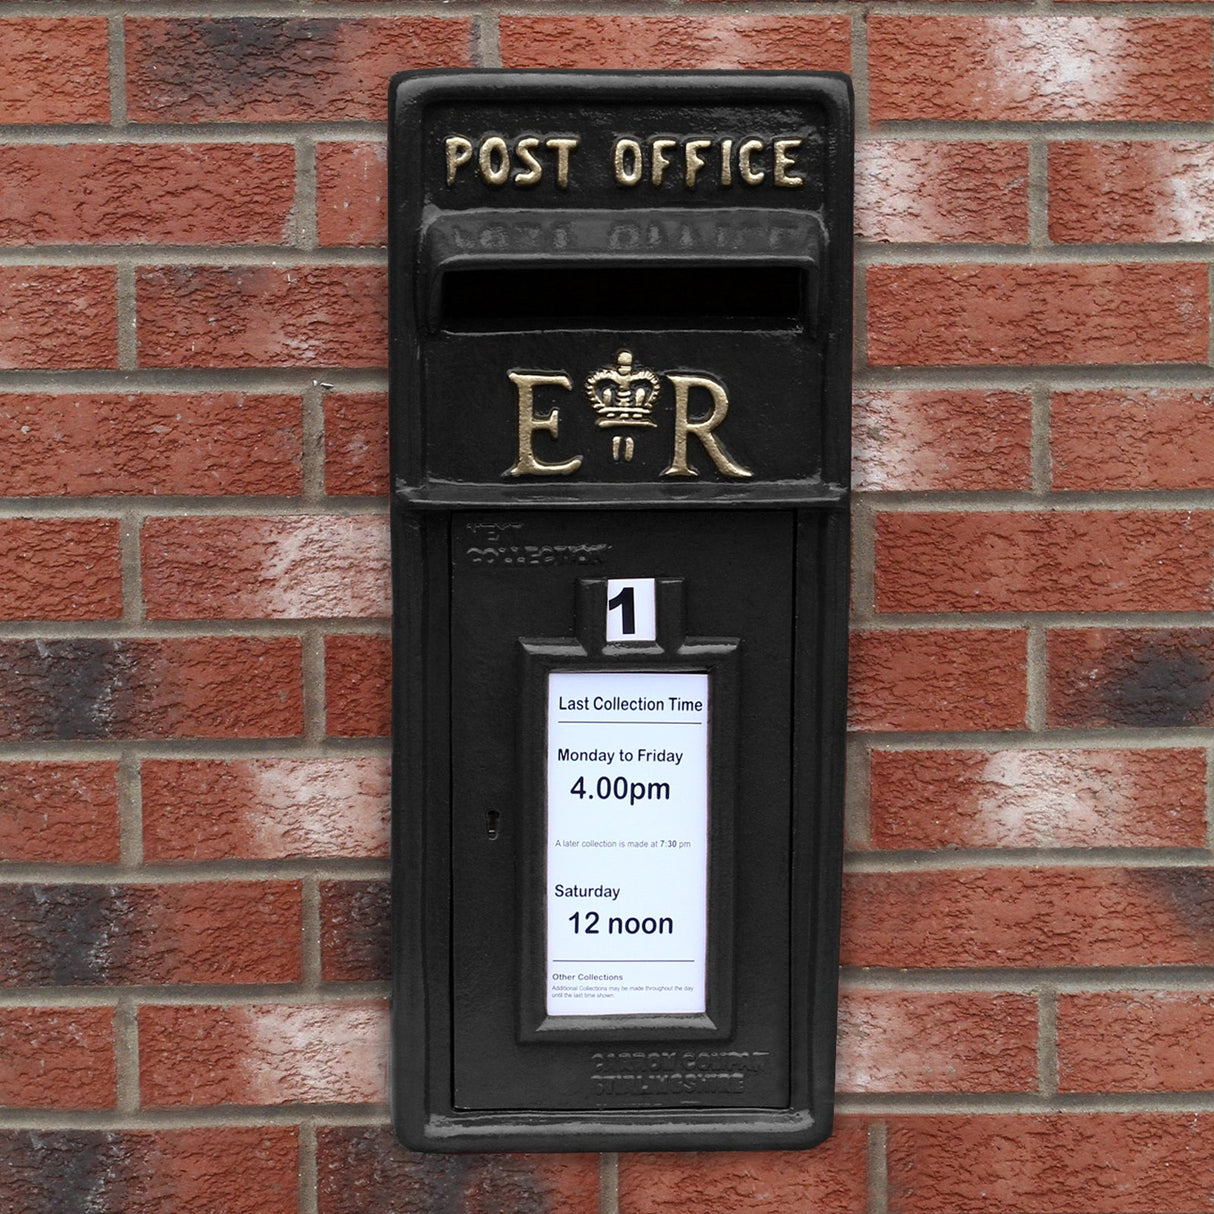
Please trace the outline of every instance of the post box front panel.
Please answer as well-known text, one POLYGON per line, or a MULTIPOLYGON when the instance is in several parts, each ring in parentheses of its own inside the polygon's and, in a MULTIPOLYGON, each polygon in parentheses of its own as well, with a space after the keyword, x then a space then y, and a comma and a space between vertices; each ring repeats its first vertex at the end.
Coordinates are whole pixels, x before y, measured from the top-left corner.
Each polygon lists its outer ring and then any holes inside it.
MULTIPOLYGON (((705 1104, 784 1106, 788 1101, 789 995, 790 670, 794 603, 787 569, 795 544, 790 512, 598 513, 469 514, 456 520, 451 536, 452 742, 453 907, 456 1105, 469 1109, 627 1107, 705 1104), (586 983, 643 968, 624 964, 646 919, 674 918, 691 910, 649 882, 649 848, 636 849, 642 868, 619 856, 619 845, 670 839, 661 816, 681 787, 674 776, 633 814, 615 796, 617 776, 636 771, 613 738, 638 736, 607 723, 610 712, 584 732, 586 760, 569 764, 565 794, 581 779, 591 798, 578 801, 610 859, 581 884, 609 893, 563 898, 562 916, 596 914, 601 936, 622 946, 593 962, 586 953, 555 971, 530 963, 532 950, 545 960, 546 910, 559 879, 547 871, 548 706, 523 716, 527 693, 544 695, 519 641, 567 640, 569 652, 551 667, 564 673, 688 672, 711 682, 712 711, 730 721, 728 735, 715 737, 708 811, 722 816, 712 841, 733 852, 730 888, 714 891, 733 922, 708 925, 708 966, 731 990, 733 1009, 686 1036, 652 1018, 614 1015, 593 1026, 569 1026, 586 1040, 520 1040, 515 1016, 503 1017, 501 994, 516 992, 509 1006, 542 1004, 554 971, 586 983), (686 649, 708 640, 740 641, 738 687, 726 686, 696 654, 576 655, 578 586, 586 578, 643 577, 680 580, 686 649), (688 1053, 724 1060, 707 1075, 683 1073, 688 1053), (636 1052, 656 1058, 647 1079, 630 1060, 636 1052), (687 544, 688 529, 703 542, 687 544)), ((651 950, 654 984, 677 982, 684 954, 651 950)), ((698 756, 688 748, 668 745, 673 726, 648 732, 689 764, 698 756)))

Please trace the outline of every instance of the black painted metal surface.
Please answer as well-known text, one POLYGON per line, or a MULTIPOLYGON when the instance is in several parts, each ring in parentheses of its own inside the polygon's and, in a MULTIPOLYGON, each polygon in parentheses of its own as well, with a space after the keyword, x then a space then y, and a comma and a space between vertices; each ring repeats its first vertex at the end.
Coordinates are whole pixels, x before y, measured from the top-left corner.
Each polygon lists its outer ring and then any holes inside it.
MULTIPOLYGON (((393 81, 390 148, 391 382, 395 625, 393 837, 393 1110, 402 1142, 430 1150, 578 1150, 809 1147, 829 1134, 832 1107, 846 670, 851 284, 851 88, 843 76, 802 73, 425 72, 393 81), (545 909, 553 895, 547 832, 549 675, 554 672, 702 674, 709 682, 706 921, 701 1002, 683 1011, 638 1010, 597 1014, 553 1012, 545 909), (652 578, 658 629, 649 641, 606 641, 607 578, 652 578)), ((619 930, 663 932, 679 918, 609 916, 610 903, 574 900, 560 908, 619 930)), ((639 795, 669 801, 667 781, 650 782, 639 795)))

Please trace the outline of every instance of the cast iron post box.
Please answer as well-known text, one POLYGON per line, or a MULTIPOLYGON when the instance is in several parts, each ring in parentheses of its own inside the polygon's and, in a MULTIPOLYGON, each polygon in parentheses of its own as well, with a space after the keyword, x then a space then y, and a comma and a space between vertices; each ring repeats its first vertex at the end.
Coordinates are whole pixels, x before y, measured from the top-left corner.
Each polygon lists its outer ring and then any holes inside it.
POLYGON ((833 1088, 847 611, 851 262, 851 88, 845 76, 809 73, 416 72, 392 81, 390 168, 391 364, 394 577, 393 1104, 398 1135, 412 1148, 458 1151, 805 1147, 830 1133, 833 1088))

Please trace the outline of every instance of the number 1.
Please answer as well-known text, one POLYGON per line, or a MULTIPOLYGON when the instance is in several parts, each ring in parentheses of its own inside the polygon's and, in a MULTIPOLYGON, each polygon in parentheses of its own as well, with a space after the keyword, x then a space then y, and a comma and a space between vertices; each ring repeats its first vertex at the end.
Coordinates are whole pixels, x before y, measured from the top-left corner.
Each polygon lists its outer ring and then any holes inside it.
POLYGON ((614 598, 608 600, 608 613, 618 607, 621 609, 621 621, 620 632, 632 637, 636 633, 635 606, 635 591, 633 585, 625 585, 614 598))

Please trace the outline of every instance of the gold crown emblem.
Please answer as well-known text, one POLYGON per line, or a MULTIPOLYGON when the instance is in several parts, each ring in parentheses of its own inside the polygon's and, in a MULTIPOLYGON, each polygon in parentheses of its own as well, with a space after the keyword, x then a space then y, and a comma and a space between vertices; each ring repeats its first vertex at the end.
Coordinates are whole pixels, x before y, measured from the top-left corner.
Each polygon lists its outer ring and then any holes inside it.
POLYGON ((636 426, 655 426, 652 416, 653 406, 660 389, 660 382, 657 374, 647 368, 633 368, 633 356, 630 350, 622 350, 618 353, 615 366, 599 368, 586 380, 585 388, 597 415, 597 427, 636 426))

